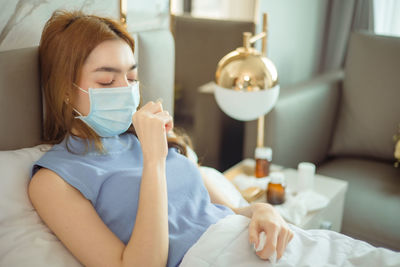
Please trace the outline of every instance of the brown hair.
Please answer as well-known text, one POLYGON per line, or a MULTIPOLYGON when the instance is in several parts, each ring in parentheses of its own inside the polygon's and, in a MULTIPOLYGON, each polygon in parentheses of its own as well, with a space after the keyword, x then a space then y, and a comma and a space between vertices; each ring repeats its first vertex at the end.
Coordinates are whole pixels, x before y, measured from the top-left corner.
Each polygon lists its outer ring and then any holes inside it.
MULTIPOLYGON (((75 115, 71 105, 67 104, 66 100, 69 93, 73 88, 73 84, 80 80, 81 71, 85 61, 93 49, 101 43, 107 40, 122 39, 129 45, 134 53, 134 40, 123 26, 117 21, 107 18, 85 14, 79 11, 70 12, 58 10, 54 12, 50 19, 46 22, 42 34, 39 47, 39 57, 41 77, 41 83, 45 101, 45 112, 43 142, 51 144, 58 144, 66 137, 70 136, 75 137, 71 130, 75 128, 80 132, 87 141, 86 151, 89 145, 94 145, 99 152, 105 152, 99 136, 89 127, 85 123, 78 119, 74 119, 75 115)), ((168 147, 176 147, 182 154, 187 155, 186 147, 188 138, 183 134, 168 137, 168 147)), ((133 125, 126 131, 136 135, 133 125)))

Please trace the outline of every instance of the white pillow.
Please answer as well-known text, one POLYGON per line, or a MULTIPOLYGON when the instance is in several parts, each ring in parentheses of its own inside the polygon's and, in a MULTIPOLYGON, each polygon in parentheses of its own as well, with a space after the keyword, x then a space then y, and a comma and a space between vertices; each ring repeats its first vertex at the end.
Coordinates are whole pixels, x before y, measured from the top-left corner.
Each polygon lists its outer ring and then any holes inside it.
MULTIPOLYGON (((203 175, 210 177, 213 182, 222 192, 226 196, 226 200, 233 205, 234 208, 242 207, 244 206, 248 206, 249 204, 242 196, 240 192, 237 189, 222 173, 215 169, 210 167, 200 166, 200 170, 203 175)), ((196 153, 187 145, 187 150, 188 158, 196 164, 198 164, 198 157, 196 153)))
POLYGON ((24 266, 37 267, 49 266, 60 267, 69 267, 82 266, 76 259, 63 245, 59 240, 41 220, 31 204, 27 192, 28 184, 30 180, 31 170, 33 163, 41 157, 51 146, 46 145, 39 145, 39 146, 12 151, 0 151, 0 266, 26 267, 24 266))
POLYGON ((242 196, 240 192, 237 189, 222 173, 217 170, 213 168, 201 166, 199 170, 203 173, 202 174, 210 178, 213 182, 221 191, 221 192, 225 195, 227 202, 231 203, 234 208, 248 206, 249 204, 242 196))

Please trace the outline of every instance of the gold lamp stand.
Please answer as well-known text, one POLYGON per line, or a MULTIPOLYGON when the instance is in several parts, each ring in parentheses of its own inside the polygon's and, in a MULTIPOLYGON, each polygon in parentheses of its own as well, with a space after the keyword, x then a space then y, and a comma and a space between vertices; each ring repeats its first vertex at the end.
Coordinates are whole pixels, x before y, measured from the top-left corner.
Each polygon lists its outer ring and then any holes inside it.
MULTIPOLYGON (((262 38, 262 56, 266 57, 267 55, 267 20, 268 18, 267 13, 263 13, 263 19, 262 32, 256 35, 250 39, 250 43, 253 39, 253 43, 258 40, 262 38)), ((257 129, 257 147, 263 147, 264 145, 264 135, 265 119, 265 115, 263 115, 258 118, 257 129)))
POLYGON ((119 0, 120 17, 120 22, 122 23, 125 28, 127 28, 127 0, 119 0))

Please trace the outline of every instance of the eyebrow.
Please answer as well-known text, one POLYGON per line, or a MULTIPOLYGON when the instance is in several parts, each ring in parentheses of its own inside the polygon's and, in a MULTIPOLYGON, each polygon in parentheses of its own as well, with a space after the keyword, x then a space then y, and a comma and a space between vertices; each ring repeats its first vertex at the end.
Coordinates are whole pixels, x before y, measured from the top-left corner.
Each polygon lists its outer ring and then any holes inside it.
MULTIPOLYGON (((120 73, 122 72, 121 69, 116 68, 107 66, 103 66, 98 68, 97 68, 92 72, 109 72, 120 73)), ((137 68, 137 64, 133 64, 129 69, 128 71, 129 71, 133 70, 137 68)))

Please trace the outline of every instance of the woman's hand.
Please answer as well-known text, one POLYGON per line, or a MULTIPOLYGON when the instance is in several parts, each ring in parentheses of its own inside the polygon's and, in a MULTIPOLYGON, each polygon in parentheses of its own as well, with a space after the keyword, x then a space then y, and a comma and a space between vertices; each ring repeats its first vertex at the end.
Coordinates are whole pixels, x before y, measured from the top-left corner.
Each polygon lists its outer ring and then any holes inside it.
POLYGON ((277 255, 277 259, 280 259, 287 245, 293 237, 293 233, 289 228, 287 224, 272 205, 265 203, 256 203, 246 207, 235 208, 231 203, 227 202, 227 198, 221 191, 217 184, 210 178, 203 174, 202 176, 205 185, 209 193, 212 203, 224 205, 232 209, 236 213, 250 218, 251 220, 248 231, 249 233, 249 242, 254 244, 257 249, 259 242, 259 234, 264 231, 266 235, 266 242, 263 249, 256 253, 261 259, 269 259, 276 250, 277 255))
POLYGON ((139 140, 141 144, 144 160, 156 160, 165 159, 168 153, 168 149, 166 133, 173 128, 173 120, 167 111, 163 111, 162 105, 159 101, 155 103, 151 101, 135 112, 132 118, 132 122, 135 128, 139 140))
POLYGON ((264 231, 266 235, 266 242, 263 249, 255 253, 261 258, 265 260, 270 258, 276 250, 277 256, 277 260, 281 258, 287 245, 293 237, 293 232, 289 228, 287 223, 283 219, 280 215, 270 204, 262 203, 256 203, 251 206, 252 213, 251 220, 249 227, 249 242, 256 245, 254 246, 257 248, 259 244, 259 234, 264 231))

